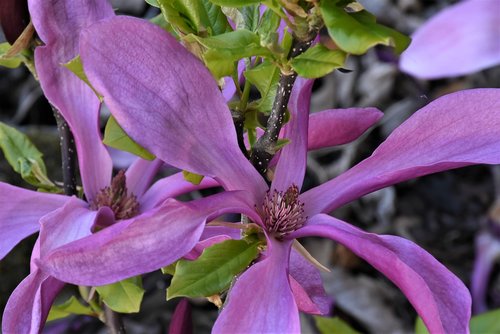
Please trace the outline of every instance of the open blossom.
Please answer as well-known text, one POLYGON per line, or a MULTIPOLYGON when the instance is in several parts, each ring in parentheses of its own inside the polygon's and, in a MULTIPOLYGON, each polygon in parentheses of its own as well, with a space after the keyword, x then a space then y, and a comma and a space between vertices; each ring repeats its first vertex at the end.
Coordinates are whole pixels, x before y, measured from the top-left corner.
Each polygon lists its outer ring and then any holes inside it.
POLYGON ((500 3, 496 0, 464 0, 443 10, 423 24, 412 36, 412 41, 409 47, 401 56, 400 67, 403 71, 423 79, 435 79, 447 77, 453 77, 467 74, 500 64, 500 3))
MULTIPOLYGON (((325 214, 368 193, 395 183, 431 173, 478 163, 500 164, 500 94, 498 89, 481 89, 460 92, 443 97, 424 107, 398 128, 369 157, 335 179, 301 194, 300 189, 305 173, 308 132, 308 101, 312 84, 300 81, 296 84, 290 106, 292 116, 284 134, 291 142, 282 149, 270 189, 239 150, 229 110, 209 72, 169 35, 159 28, 139 19, 118 17, 94 25, 84 31, 79 45, 86 73, 95 88, 101 93, 113 114, 129 135, 164 161, 177 167, 214 178, 226 189, 224 193, 183 204, 171 202, 184 208, 205 212, 212 206, 211 213, 203 216, 207 220, 224 212, 240 212, 260 226, 267 239, 267 248, 260 260, 242 274, 229 292, 227 301, 215 325, 214 332, 296 332, 300 330, 298 310, 316 313, 325 313, 324 296, 318 290, 319 274, 306 268, 294 274, 298 255, 290 249, 294 239, 309 236, 323 236, 343 244, 383 273, 402 290, 433 333, 467 333, 470 314, 470 296, 464 284, 429 254, 413 243, 400 237, 368 233, 325 214)), ((111 235, 115 225, 103 230, 110 231, 106 240, 95 245, 85 238, 59 248, 44 260, 43 269, 59 279, 79 284, 97 283, 101 281, 91 270, 118 251, 134 256, 135 244, 128 253, 122 240, 111 235)), ((151 243, 148 254, 162 254, 165 250, 165 244, 151 243)), ((123 263, 110 263, 100 270, 105 275, 120 269, 123 263)), ((180 216, 166 217, 165 223, 180 216)))

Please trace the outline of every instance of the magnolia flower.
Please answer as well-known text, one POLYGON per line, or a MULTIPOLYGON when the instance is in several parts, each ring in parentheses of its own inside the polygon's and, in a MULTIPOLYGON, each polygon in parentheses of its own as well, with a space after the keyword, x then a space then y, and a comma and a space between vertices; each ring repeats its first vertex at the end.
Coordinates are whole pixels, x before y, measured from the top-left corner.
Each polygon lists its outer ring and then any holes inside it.
MULTIPOLYGON (((80 42, 80 50, 87 76, 94 86, 103 96, 112 113, 131 137, 164 161, 177 167, 214 178, 225 188, 226 192, 182 205, 194 211, 212 210, 205 220, 225 212, 240 212, 259 225, 267 240, 267 249, 260 260, 238 277, 215 325, 214 332, 296 332, 300 331, 298 309, 325 312, 322 301, 309 287, 314 286, 315 278, 308 279, 309 270, 293 277, 295 253, 290 251, 294 239, 309 236, 323 236, 343 244, 383 273, 402 290, 433 333, 467 333, 470 314, 470 296, 464 284, 429 254, 414 243, 399 237, 368 233, 325 214, 372 191, 412 178, 449 169, 480 163, 495 164, 500 163, 500 106, 499 91, 495 89, 482 89, 459 92, 440 98, 420 110, 393 132, 385 142, 369 157, 338 177, 303 194, 299 193, 305 172, 308 135, 308 102, 311 83, 298 82, 290 105, 291 120, 284 134, 291 142, 282 149, 270 189, 239 149, 229 110, 208 70, 165 31, 142 20, 124 17, 117 17, 94 25, 83 32, 80 42)), ((105 260, 119 250, 126 259, 131 256, 135 264, 137 245, 127 252, 126 243, 112 236, 115 225, 104 230, 109 239, 96 244, 85 238, 60 248, 44 259, 43 268, 56 278, 79 284, 102 283, 91 270, 101 263, 103 276, 122 269, 125 263, 105 260)), ((166 244, 149 243, 148 253, 152 258, 165 253, 166 244)), ((326 137, 332 135, 338 128, 330 126, 321 133, 326 137)), ((164 225, 182 216, 165 217, 164 225)), ((160 267, 162 261, 147 259, 160 267)))
POLYGON ((500 64, 500 5, 498 0, 465 0, 443 10, 426 22, 413 34, 411 43, 407 50, 401 55, 400 67, 403 71, 422 79, 434 79, 464 75, 500 64))
MULTIPOLYGON (((98 124, 99 101, 90 88, 62 65, 77 56, 78 38, 81 28, 101 19, 115 16, 111 7, 106 1, 72 1, 62 6, 60 1, 30 1, 29 5, 35 27, 46 45, 35 50, 35 63, 43 90, 49 100, 59 110, 70 125, 75 138, 86 201, 73 197, 32 191, 0 183, 0 232, 3 239, 0 245, 0 259, 4 257, 20 240, 40 230, 40 234, 32 254, 30 274, 13 292, 4 311, 2 329, 4 333, 38 332, 45 321, 51 305, 64 283, 39 270, 37 262, 59 246, 89 235, 97 242, 104 231, 96 232, 113 224, 121 228, 137 221, 142 222, 141 230, 160 223, 168 210, 162 203, 167 199, 192 190, 194 186, 184 180, 181 174, 165 178, 149 187, 153 177, 162 162, 158 160, 151 162, 139 159, 125 172, 121 171, 113 179, 111 159, 101 140, 98 124)), ((172 221, 174 225, 179 224, 175 236, 184 243, 172 242, 170 256, 180 258, 196 244, 200 236, 192 233, 192 225, 172 221)), ((145 272, 139 262, 124 277, 118 274, 108 278, 109 282, 118 280, 145 272)), ((201 187, 217 184, 207 178, 201 187)), ((170 224, 161 227, 168 229, 170 224)))

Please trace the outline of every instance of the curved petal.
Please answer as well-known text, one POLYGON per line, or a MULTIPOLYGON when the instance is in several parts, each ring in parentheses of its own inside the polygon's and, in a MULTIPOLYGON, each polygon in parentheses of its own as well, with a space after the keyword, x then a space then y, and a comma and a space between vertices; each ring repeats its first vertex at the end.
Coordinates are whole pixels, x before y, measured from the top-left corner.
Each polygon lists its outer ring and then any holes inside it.
POLYGON ((26 237, 36 232, 40 229, 40 219, 45 215, 63 206, 70 198, 66 196, 32 191, 16 187, 0 182, 0 234, 2 238, 0 245, 0 259, 2 259, 15 245, 26 237))
POLYGON ((80 48, 86 74, 96 89, 103 94, 107 105, 120 124, 131 137, 166 163, 184 170, 215 178, 228 190, 248 190, 258 199, 262 197, 267 187, 263 179, 244 156, 237 144, 235 130, 229 109, 212 76, 202 63, 191 54, 169 34, 162 29, 144 20, 128 17, 116 17, 91 26, 82 34, 80 48))
POLYGON ((306 169, 308 130, 308 123, 310 107, 310 102, 314 80, 308 80, 298 77, 293 88, 289 103, 290 115, 291 119, 284 130, 283 137, 291 141, 285 147, 281 149, 280 156, 276 168, 272 184, 272 188, 280 191, 284 191, 294 184, 300 188, 302 185, 306 169))
POLYGON ((128 220, 120 221, 113 225, 92 235, 61 247, 49 254, 40 265, 45 270, 51 275, 59 279, 73 284, 95 286, 112 283, 123 279, 155 270, 170 264, 190 251, 197 243, 203 230, 206 221, 225 213, 240 212, 249 216, 253 219, 259 219, 251 205, 251 200, 245 192, 226 192, 183 204, 173 200, 167 200, 159 207, 144 214, 128 220))
POLYGON ((213 328, 212 333, 300 333, 300 326, 298 309, 293 296, 288 279, 288 264, 291 246, 291 242, 280 242, 272 239, 272 250, 267 258, 253 265, 239 277, 235 281, 234 285, 229 292, 226 302, 213 328))
POLYGON ((340 145, 348 143, 356 139, 383 117, 383 113, 375 108, 349 108, 347 109, 330 109, 314 113, 309 116, 308 150, 313 150, 321 148, 340 145))
POLYGON ((73 241, 87 236, 91 234, 91 230, 99 216, 108 216, 114 219, 111 211, 108 207, 104 207, 97 211, 90 211, 87 203, 72 196, 69 201, 62 207, 44 216, 40 222, 41 226, 39 240, 40 238, 40 259, 42 259, 53 250, 57 248, 73 241))
POLYGON ((475 314, 478 314, 489 310, 486 302, 488 285, 491 273, 495 264, 500 258, 500 241, 492 235, 488 233, 481 233, 476 239, 476 256, 474 265, 474 269, 471 281, 471 290, 473 301, 473 310, 475 314))
POLYGON ((10 297, 3 313, 2 328, 3 333, 38 333, 42 331, 44 325, 53 302, 60 291, 66 284, 49 276, 37 268, 19 284, 10 297))
POLYGON ((139 158, 137 158, 127 170, 125 174, 126 178, 127 189, 129 193, 135 194, 140 202, 141 198, 148 189, 154 177, 164 163, 161 160, 157 159, 150 161, 139 158))
POLYGON ((423 175, 474 164, 500 164, 500 93, 500 89, 473 89, 450 94, 437 99, 418 111, 391 134, 375 151, 371 156, 336 178, 306 192, 300 197, 305 204, 306 215, 310 216, 320 212, 328 212, 361 196, 390 185, 423 175))
POLYGON ((112 8, 106 0, 70 0, 58 1, 54 0, 40 1, 32 0, 28 3, 35 29, 46 45, 35 49, 35 62, 40 83, 46 97, 61 113, 70 126, 75 139, 83 185, 87 199, 91 200, 99 190, 109 185, 112 169, 112 161, 106 149, 102 143, 100 130, 98 124, 98 118, 100 103, 93 91, 81 80, 67 69, 63 65, 78 55, 78 43, 80 30, 97 21, 114 15, 112 8))
POLYGON ((333 303, 331 298, 327 296, 323 286, 323 282, 320 274, 318 270, 298 253, 296 251, 292 250, 290 257, 289 273, 291 286, 294 298, 300 311, 312 314, 320 315, 324 315, 328 314, 333 303))
POLYGON ((409 47, 401 56, 400 67, 403 71, 423 79, 433 79, 458 76, 478 71, 500 63, 500 6, 497 0, 471 0, 460 2, 443 10, 421 26, 412 36, 412 42, 409 47))
POLYGON ((351 225, 324 214, 319 214, 312 217, 304 227, 288 236, 294 238, 313 236, 320 236, 329 238, 342 244, 369 263, 399 287, 422 318, 431 333, 468 333, 471 308, 471 298, 469 292, 462 282, 432 256, 413 242, 396 236, 380 235, 365 232, 351 225))
POLYGON ((177 305, 173 314, 171 320, 168 333, 171 334, 193 334, 193 329, 192 318, 191 307, 187 298, 183 298, 177 305))
POLYGON ((190 182, 186 181, 182 173, 176 173, 176 174, 160 179, 151 186, 140 199, 141 205, 141 211, 145 212, 159 205, 166 200, 170 198, 174 198, 180 195, 197 190, 219 186, 218 182, 210 178, 205 177, 199 185, 195 185, 190 182))

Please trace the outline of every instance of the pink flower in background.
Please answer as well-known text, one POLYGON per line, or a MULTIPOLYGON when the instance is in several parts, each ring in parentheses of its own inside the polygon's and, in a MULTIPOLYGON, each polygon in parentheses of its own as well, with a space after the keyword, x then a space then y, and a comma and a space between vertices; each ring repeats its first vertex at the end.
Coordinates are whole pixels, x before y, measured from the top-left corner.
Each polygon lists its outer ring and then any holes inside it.
POLYGON ((464 75, 500 64, 500 2, 496 0, 464 0, 443 10, 423 24, 412 36, 412 42, 406 51, 401 55, 400 68, 405 72, 422 79, 436 79, 464 75))

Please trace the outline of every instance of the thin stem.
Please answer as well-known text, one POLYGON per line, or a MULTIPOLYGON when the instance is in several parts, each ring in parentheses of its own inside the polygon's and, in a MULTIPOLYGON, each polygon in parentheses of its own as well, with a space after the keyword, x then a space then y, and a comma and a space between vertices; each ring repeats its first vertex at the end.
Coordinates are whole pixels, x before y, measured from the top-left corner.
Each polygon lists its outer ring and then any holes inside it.
POLYGON ((76 169, 76 151, 74 138, 68 125, 58 110, 53 107, 54 116, 56 120, 60 138, 63 180, 64 184, 64 193, 69 196, 75 195, 77 194, 76 169))
MULTIPOLYGON (((276 145, 280 131, 283 125, 284 120, 287 107, 293 86, 297 77, 297 73, 293 71, 289 73, 281 73, 277 89, 276 95, 270 115, 268 119, 265 132, 254 145, 251 156, 251 162, 261 175, 266 178, 266 174, 269 163, 277 150, 276 145)), ((291 59, 305 52, 311 45, 317 33, 312 34, 304 41, 298 40, 294 35, 292 46, 287 58, 291 59)))
POLYGON ((111 334, 125 334, 126 332, 124 325, 121 318, 119 314, 115 312, 107 306, 104 303, 104 306, 105 322, 111 334))

